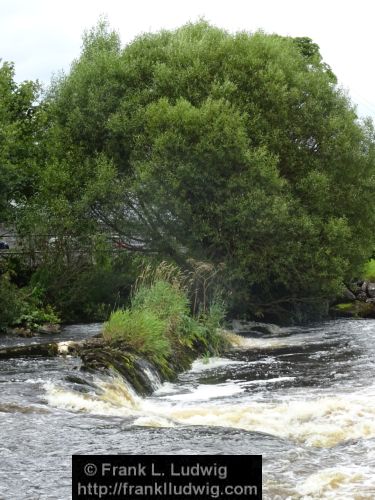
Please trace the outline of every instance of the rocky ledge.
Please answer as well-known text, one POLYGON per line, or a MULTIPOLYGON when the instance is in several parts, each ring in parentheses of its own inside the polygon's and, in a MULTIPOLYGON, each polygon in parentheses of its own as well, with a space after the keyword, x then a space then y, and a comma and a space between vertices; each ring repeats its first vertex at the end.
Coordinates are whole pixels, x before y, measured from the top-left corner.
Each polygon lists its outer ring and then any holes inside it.
POLYGON ((343 296, 339 303, 335 304, 330 310, 337 316, 371 318, 375 318, 375 282, 367 281, 358 281, 349 284, 344 292, 343 296))

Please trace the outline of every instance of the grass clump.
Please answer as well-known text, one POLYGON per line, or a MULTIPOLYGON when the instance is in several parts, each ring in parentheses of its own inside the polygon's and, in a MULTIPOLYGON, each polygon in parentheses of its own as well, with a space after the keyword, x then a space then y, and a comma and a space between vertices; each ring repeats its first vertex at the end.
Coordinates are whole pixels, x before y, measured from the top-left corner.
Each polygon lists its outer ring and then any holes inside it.
POLYGON ((165 334, 166 326, 166 322, 157 317, 152 311, 135 309, 133 310, 127 309, 113 312, 109 320, 104 326, 103 335, 104 339, 112 343, 117 342, 121 342, 125 343, 129 349, 150 359, 158 363, 162 363, 171 352, 171 344, 165 334))
POLYGON ((130 308, 118 310, 112 313, 108 321, 104 326, 103 335, 104 339, 110 343, 124 343, 126 348, 155 362, 164 369, 168 366, 168 361, 175 349, 183 346, 216 355, 226 344, 225 338, 219 334, 219 329, 224 317, 224 309, 218 302, 196 315, 193 314, 185 278, 181 272, 163 264, 162 268, 144 275, 136 284, 132 299, 130 308))
POLYGON ((137 310, 148 310, 153 312, 160 319, 169 322, 176 323, 184 316, 189 314, 189 302, 187 297, 183 290, 165 281, 157 281, 150 286, 141 286, 133 297, 132 303, 132 307, 137 310))

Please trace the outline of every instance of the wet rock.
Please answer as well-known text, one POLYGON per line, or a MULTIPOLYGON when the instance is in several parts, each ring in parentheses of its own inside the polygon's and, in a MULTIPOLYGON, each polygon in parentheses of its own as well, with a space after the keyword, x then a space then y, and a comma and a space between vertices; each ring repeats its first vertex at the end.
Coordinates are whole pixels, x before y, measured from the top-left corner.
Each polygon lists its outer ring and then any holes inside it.
POLYGON ((281 333, 281 328, 277 325, 269 323, 264 323, 252 321, 236 320, 232 320, 232 328, 235 333, 242 335, 258 333, 268 335, 276 335, 281 333))
POLYGON ((0 348, 0 359, 6 359, 24 357, 32 357, 36 356, 51 357, 58 355, 58 343, 45 343, 43 344, 37 344, 25 345, 9 347, 0 348))
POLYGON ((29 328, 23 327, 15 327, 13 328, 9 328, 7 332, 8 333, 12 335, 25 338, 32 337, 34 336, 34 334, 29 328))
POLYGON ((356 298, 358 302, 359 301, 366 302, 366 301, 368 297, 366 292, 362 291, 361 291, 357 294, 356 298))
POLYGON ((91 371, 108 372, 106 371, 116 372, 122 376, 131 384, 138 394, 145 396, 150 394, 154 391, 151 382, 145 373, 141 366, 142 360, 132 353, 126 350, 125 346, 111 346, 102 339, 94 339, 86 342, 78 349, 78 353, 83 362, 83 369, 91 371))
POLYGON ((76 354, 78 347, 84 342, 66 341, 64 342, 58 342, 57 344, 58 354, 65 355, 72 354, 76 354))
POLYGON ((178 373, 188 369, 191 365, 192 361, 207 350, 207 345, 197 345, 190 347, 177 343, 172 348, 173 353, 168 360, 167 365, 159 365, 155 362, 147 359, 130 350, 126 343, 122 342, 114 343, 110 344, 102 338, 91 338, 82 343, 78 346, 76 352, 81 358, 83 363, 83 369, 92 372, 104 372, 117 373, 128 381, 136 391, 139 394, 143 396, 150 395, 155 389, 155 376, 162 382, 167 380, 171 381, 175 379, 178 373), (150 373, 154 375, 150 377, 150 373))
POLYGON ((59 333, 61 330, 61 326, 58 324, 45 324, 38 327, 37 332, 43 334, 52 334, 59 333))
POLYGON ((375 298, 375 283, 371 282, 369 282, 367 286, 367 295, 371 298, 375 298))

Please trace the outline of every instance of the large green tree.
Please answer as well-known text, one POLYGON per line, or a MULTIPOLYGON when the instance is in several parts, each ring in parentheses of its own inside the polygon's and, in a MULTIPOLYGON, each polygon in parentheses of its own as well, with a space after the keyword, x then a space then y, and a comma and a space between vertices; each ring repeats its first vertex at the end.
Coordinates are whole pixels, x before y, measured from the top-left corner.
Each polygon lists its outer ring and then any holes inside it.
POLYGON ((208 260, 225 268, 227 286, 239 307, 260 314, 276 308, 289 311, 300 304, 321 303, 338 292, 342 282, 354 275, 371 252, 374 241, 374 135, 371 123, 359 121, 348 97, 340 88, 330 67, 323 62, 317 46, 309 39, 245 33, 229 34, 202 21, 176 30, 143 35, 121 50, 119 38, 103 22, 85 35, 81 57, 73 63, 70 73, 55 81, 49 97, 49 164, 42 176, 38 207, 55 214, 60 210, 66 222, 81 231, 85 228, 119 235, 128 248, 174 258, 179 263, 191 257, 208 260))
POLYGON ((43 128, 38 112, 39 111, 38 100, 40 88, 37 83, 29 81, 18 84, 14 77, 14 66, 10 63, 0 61, 0 223, 9 218, 16 206, 22 204, 33 194, 37 175, 39 152, 39 144, 43 128))

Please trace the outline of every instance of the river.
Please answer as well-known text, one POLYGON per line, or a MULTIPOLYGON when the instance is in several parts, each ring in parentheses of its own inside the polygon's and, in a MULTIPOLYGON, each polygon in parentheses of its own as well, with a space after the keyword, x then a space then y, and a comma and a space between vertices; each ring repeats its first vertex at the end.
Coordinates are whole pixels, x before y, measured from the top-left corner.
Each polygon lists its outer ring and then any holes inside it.
MULTIPOLYGON (((337 320, 306 327, 283 328, 271 335, 257 334, 244 337, 234 337, 236 345, 222 358, 195 361, 190 371, 181 374, 175 383, 160 383, 155 373, 149 372, 155 388, 154 394, 146 398, 139 397, 123 380, 89 374, 80 370, 80 361, 73 357, 11 359, 0 361, 0 499, 69 499, 71 492, 71 454, 263 454, 264 499, 375 499, 375 320, 337 320)), ((97 333, 101 325, 78 325, 65 329, 59 338, 63 340, 88 337, 97 333)), ((40 341, 40 339, 8 339, 0 337, 0 346, 40 341)))

